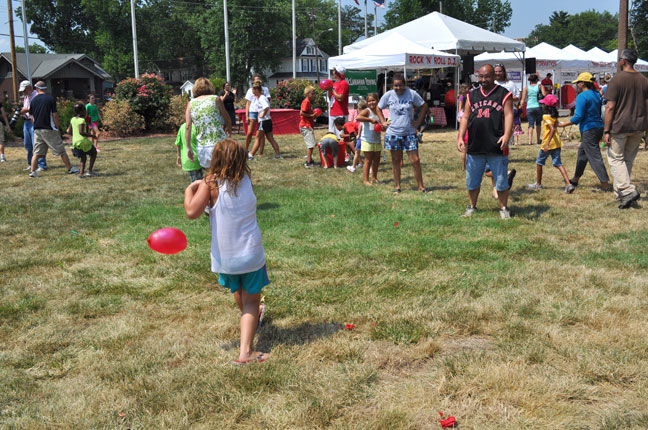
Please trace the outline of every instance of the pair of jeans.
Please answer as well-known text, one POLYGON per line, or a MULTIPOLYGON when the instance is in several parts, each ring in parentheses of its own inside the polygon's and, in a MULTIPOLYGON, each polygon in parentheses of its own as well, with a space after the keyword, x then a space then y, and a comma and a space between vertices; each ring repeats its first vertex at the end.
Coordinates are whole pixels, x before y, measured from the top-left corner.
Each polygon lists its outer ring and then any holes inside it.
POLYGON ((582 140, 578 150, 577 160, 574 177, 577 181, 583 174, 588 162, 592 168, 600 182, 609 182, 609 177, 601 155, 599 144, 603 135, 603 127, 596 127, 598 128, 589 129, 582 132, 582 140))
MULTIPOLYGON (((28 165, 32 165, 31 164, 33 153, 34 129, 32 120, 25 120, 23 126, 24 142, 24 146, 27 152, 27 159, 28 165)), ((41 156, 38 160, 38 166, 44 169, 48 168, 47 167, 46 158, 41 156)))

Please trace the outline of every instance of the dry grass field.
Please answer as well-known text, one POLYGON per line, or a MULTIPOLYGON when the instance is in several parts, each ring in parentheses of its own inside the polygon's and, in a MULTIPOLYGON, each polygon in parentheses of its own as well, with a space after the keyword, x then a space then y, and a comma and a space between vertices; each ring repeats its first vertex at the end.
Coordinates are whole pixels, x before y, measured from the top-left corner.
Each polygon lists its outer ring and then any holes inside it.
MULTIPOLYGON (((648 429, 648 237, 646 197, 630 210, 620 211, 611 193, 601 193, 589 167, 574 195, 565 195, 560 174, 552 167, 545 168, 544 191, 530 192, 524 187, 535 180, 536 145, 512 148, 510 165, 518 170, 510 205, 513 219, 502 222, 486 179, 477 214, 469 219, 459 218, 468 200, 452 131, 427 132, 421 152, 427 195, 416 192, 411 166, 405 164, 403 193, 392 197, 391 168, 384 162, 379 177, 387 183, 365 188, 360 171, 305 169, 301 136, 278 137, 285 160, 272 160, 271 150, 251 164, 271 284, 263 291, 269 312, 257 338, 257 349, 273 353, 270 362, 235 367, 239 332, 238 311, 230 294, 217 285, 217 277, 209 271, 209 220, 187 220, 181 203, 188 176, 175 167, 174 137, 105 142, 96 164, 100 177, 81 180, 65 173, 61 162, 50 157, 50 169, 37 180, 26 177, 23 148, 11 145, 6 151, 8 162, 0 165, 0 420, 1 429, 378 429, 440 429, 438 410, 456 417, 461 429, 648 429), (184 230, 190 243, 184 252, 170 256, 155 254, 145 240, 155 229, 171 226, 184 230)), ((648 152, 639 152, 633 180, 648 192, 648 152)), ((563 151, 563 162, 571 175, 577 151, 571 146, 563 151)))

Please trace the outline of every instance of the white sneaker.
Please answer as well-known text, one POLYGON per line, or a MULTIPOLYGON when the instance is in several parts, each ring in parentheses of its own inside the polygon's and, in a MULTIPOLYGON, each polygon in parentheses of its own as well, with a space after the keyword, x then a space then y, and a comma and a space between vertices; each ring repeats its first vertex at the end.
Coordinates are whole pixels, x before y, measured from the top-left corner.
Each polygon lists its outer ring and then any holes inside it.
POLYGON ((465 211, 461 216, 462 217, 469 217, 473 215, 477 210, 477 208, 470 205, 468 205, 465 211))
POLYGON ((506 207, 502 208, 499 211, 501 219, 506 220, 510 219, 511 218, 509 209, 506 207))
POLYGON ((2 163, 6 162, 6 159, 4 155, 3 154, 0 158, 0 162, 2 162, 2 163))
POLYGON ((253 154, 252 156, 251 153, 248 152, 248 158, 249 160, 253 160, 254 158, 253 154))
POLYGON ((71 167, 73 168, 71 168, 66 172, 69 174, 73 174, 80 173, 80 170, 77 168, 71 167))
POLYGON ((36 172, 41 172, 45 170, 43 168, 39 166, 36 170, 36 172))
POLYGON ((31 171, 31 166, 29 165, 24 169, 22 170, 24 171, 31 171))
POLYGON ((33 173, 32 171, 29 175, 30 178, 38 178, 39 176, 37 172, 35 170, 33 173))
POLYGON ((353 173, 353 171, 354 173, 356 169, 355 168, 351 166, 347 166, 347 170, 348 170, 353 173))

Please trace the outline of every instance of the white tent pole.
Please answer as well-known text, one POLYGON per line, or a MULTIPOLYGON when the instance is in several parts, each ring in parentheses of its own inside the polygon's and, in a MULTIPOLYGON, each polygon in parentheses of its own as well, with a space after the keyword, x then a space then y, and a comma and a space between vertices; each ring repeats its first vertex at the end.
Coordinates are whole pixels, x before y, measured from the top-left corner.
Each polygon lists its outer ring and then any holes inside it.
MULTIPOLYGON (((455 127, 457 131, 458 129, 458 111, 459 107, 458 102, 459 93, 458 95, 459 87, 459 65, 458 63, 455 67, 455 111, 456 109, 455 118, 455 127)), ((458 55, 458 49, 455 49, 455 55, 458 55)))
POLYGON ((341 15, 341 0, 338 0, 338 55, 342 55, 342 34, 341 15))
POLYGON ((365 39, 369 38, 368 37, 368 33, 367 20, 367 0, 365 0, 364 5, 364 21, 365 39))
POLYGON ((29 48, 27 28, 26 17, 25 6, 25 2, 26 1, 22 0, 21 7, 23 27, 24 41, 26 61, 26 65, 27 79, 32 83, 29 61, 29 48))

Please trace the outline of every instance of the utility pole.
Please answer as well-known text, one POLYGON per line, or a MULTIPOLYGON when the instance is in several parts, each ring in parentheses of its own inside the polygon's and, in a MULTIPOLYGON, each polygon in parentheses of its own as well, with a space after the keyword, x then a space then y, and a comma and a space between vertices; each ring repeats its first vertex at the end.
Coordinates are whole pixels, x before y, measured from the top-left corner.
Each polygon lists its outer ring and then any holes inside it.
POLYGON ((140 75, 139 74, 138 58, 137 43, 136 25, 135 10, 135 0, 131 0, 131 6, 132 28, 133 51, 134 59, 134 65, 135 79, 139 79, 140 75))
MULTIPOLYGON (((617 59, 619 58, 623 50, 627 48, 627 42, 628 20, 628 0, 620 0, 619 10, 618 33, 618 50, 617 59)), ((617 70, 621 72, 620 62, 617 61, 617 70)))
POLYGON ((374 5, 374 36, 377 35, 377 6, 375 2, 374 5))
POLYGON ((229 82, 231 87, 230 76, 230 66, 229 43, 228 19, 227 0, 223 0, 224 16, 224 22, 225 44, 226 68, 226 76, 227 82, 229 82))
POLYGON ((13 98, 14 102, 18 102, 18 86, 17 73, 16 56, 14 36, 13 17, 12 4, 11 0, 7 0, 8 10, 10 38, 11 59, 12 63, 13 92, 13 98))
POLYGON ((319 84, 320 79, 319 68, 319 62, 318 53, 319 55, 316 37, 315 20, 315 15, 314 13, 310 13, 309 15, 311 19, 313 31, 313 39, 315 47, 315 51, 316 73, 316 80, 319 84))
POLYGON ((31 82, 31 74, 29 62, 29 49, 28 36, 26 19, 25 4, 25 0, 22 0, 21 7, 23 27, 24 41, 26 61, 26 65, 27 79, 31 82))

